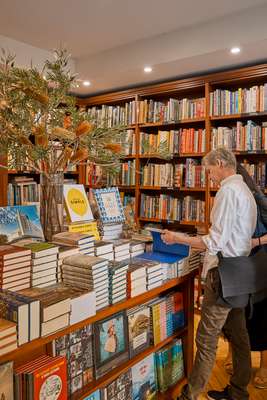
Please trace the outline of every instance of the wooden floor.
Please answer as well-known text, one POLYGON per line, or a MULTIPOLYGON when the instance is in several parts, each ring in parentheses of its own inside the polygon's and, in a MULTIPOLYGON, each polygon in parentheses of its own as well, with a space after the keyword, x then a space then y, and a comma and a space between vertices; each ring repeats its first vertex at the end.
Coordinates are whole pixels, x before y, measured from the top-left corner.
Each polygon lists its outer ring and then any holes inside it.
MULTIPOLYGON (((229 375, 225 371, 223 366, 223 362, 227 354, 228 346, 226 342, 222 339, 220 339, 217 354, 216 363, 213 370, 212 374, 207 390, 213 389, 220 390, 228 384, 229 380, 229 375)), ((260 390, 255 388, 251 383, 249 386, 250 400, 267 400, 267 390, 260 390)), ((253 376, 259 364, 259 353, 253 352, 252 354, 253 376)), ((195 330, 199 320, 199 316, 195 316, 195 330)), ((203 393, 199 398, 199 400, 207 399, 203 393)))

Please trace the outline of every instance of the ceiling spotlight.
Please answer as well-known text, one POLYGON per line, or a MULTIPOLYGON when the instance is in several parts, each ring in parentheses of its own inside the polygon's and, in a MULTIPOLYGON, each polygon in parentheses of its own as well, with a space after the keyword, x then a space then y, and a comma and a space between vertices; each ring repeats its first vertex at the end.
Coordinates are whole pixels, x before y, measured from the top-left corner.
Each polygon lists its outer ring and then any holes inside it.
POLYGON ((83 85, 86 86, 90 86, 91 85, 90 81, 83 81, 83 85))
POLYGON ((236 54, 240 53, 241 49, 238 47, 233 47, 232 49, 231 47, 231 52, 232 54, 236 54))
POLYGON ((144 71, 145 73, 149 73, 152 72, 152 68, 153 67, 148 66, 144 67, 144 71))

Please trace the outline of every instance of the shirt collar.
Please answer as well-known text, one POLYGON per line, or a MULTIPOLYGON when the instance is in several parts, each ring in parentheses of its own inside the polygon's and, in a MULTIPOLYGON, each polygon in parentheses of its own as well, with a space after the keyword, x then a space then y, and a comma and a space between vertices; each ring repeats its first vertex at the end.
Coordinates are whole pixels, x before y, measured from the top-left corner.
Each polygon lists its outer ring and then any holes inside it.
POLYGON ((233 182, 239 182, 243 181, 243 177, 239 174, 235 174, 233 175, 232 175, 228 177, 221 181, 220 187, 221 186, 222 186, 228 183, 233 182))

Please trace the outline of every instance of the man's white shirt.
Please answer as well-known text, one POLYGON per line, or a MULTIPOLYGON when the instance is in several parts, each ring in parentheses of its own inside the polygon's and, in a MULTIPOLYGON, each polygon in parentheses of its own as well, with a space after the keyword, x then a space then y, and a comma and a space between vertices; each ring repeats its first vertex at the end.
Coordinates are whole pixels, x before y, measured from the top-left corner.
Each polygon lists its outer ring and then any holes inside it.
POLYGON ((203 236, 202 239, 207 248, 203 269, 203 277, 205 277, 209 269, 217 266, 218 262, 217 253, 221 252, 224 257, 248 256, 251 250, 251 239, 256 228, 257 216, 257 207, 253 195, 243 180, 241 175, 235 174, 225 179, 221 182, 221 186, 215 197, 214 204, 211 213, 211 227, 208 235, 203 236))

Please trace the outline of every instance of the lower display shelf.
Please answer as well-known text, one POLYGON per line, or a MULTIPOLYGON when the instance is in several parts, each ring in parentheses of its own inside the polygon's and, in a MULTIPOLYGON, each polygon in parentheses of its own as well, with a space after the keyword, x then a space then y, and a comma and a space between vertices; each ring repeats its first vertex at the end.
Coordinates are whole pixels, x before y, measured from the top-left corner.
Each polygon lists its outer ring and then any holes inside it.
MULTIPOLYGON (((109 384, 121 374, 125 372, 130 368, 143 359, 149 355, 157 351, 177 338, 184 336, 187 332, 187 327, 183 327, 185 328, 180 329, 173 335, 165 339, 165 340, 154 346, 151 346, 133 358, 124 363, 120 366, 112 370, 108 373, 102 377, 92 382, 81 390, 72 395, 71 398, 73 400, 83 400, 87 396, 88 396, 95 391, 109 384)), ((159 399, 170 399, 173 397, 166 397, 168 393, 172 393, 176 388, 176 384, 175 387, 170 389, 165 393, 158 393, 159 396, 165 396, 163 397, 159 397, 159 399)))
POLYGON ((175 387, 172 387, 165 392, 163 393, 158 392, 157 395, 156 399, 159 400, 176 400, 180 394, 181 392, 182 387, 187 383, 187 379, 184 377, 173 386, 175 387))

